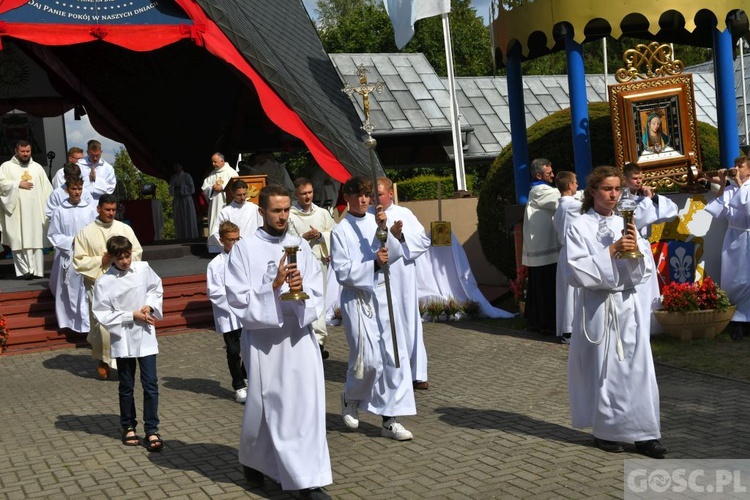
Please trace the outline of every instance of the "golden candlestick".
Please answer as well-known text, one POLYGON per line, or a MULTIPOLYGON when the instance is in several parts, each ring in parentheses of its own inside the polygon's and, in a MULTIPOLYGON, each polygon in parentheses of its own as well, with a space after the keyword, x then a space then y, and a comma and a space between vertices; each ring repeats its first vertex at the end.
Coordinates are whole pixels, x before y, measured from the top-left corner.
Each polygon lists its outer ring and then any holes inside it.
MULTIPOLYGON (((301 289, 296 292, 289 291, 284 293, 279 296, 280 300, 305 300, 311 298, 301 289)), ((300 247, 296 245, 292 246, 285 246, 284 251, 286 254, 286 264, 296 264, 297 262, 296 255, 300 247)))

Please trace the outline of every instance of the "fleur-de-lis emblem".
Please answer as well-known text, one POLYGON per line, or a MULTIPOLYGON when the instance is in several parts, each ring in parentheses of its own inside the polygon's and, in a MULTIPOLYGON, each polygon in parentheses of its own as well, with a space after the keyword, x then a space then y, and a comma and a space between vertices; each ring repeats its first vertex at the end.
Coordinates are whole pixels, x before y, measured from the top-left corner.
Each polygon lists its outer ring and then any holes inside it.
POLYGON ((689 255, 684 247, 680 247, 675 250, 675 255, 670 258, 670 265, 672 266, 673 270, 674 281, 681 283, 687 282, 692 274, 693 257, 689 255))

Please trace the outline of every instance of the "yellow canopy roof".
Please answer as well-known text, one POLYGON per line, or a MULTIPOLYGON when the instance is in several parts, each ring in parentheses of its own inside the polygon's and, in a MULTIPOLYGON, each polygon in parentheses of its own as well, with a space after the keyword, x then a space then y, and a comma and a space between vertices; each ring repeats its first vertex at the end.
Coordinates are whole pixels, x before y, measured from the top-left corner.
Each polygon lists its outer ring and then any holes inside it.
POLYGON ((562 36, 568 28, 573 30, 573 39, 578 43, 608 35, 618 38, 624 35, 642 38, 653 38, 663 42, 672 42, 698 46, 711 46, 712 30, 715 24, 722 31, 730 26, 734 37, 739 37, 748 31, 748 16, 742 9, 748 7, 748 0, 714 0, 710 2, 693 0, 535 0, 530 3, 507 11, 500 7, 497 18, 493 20, 492 26, 498 62, 506 62, 508 52, 516 43, 520 44, 522 56, 528 59, 544 55, 554 50, 562 49, 562 36))

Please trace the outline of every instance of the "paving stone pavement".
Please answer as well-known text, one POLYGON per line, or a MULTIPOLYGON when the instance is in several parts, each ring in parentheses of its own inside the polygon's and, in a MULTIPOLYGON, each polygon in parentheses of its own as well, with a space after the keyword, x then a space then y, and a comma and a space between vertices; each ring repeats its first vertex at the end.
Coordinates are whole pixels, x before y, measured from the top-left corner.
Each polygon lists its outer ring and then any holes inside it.
MULTIPOLYGON (((416 392, 419 415, 400 419, 416 438, 404 444, 380 437, 379 416, 363 415, 360 429, 351 432, 341 422, 339 396, 345 377, 347 350, 341 327, 332 328, 329 343, 330 357, 325 363, 328 437, 335 482, 326 489, 334 498, 355 499, 616 498, 623 498, 623 460, 638 457, 635 453, 608 454, 593 448, 590 433, 570 428, 566 383, 567 348, 524 332, 504 330, 487 323, 425 324, 425 337, 429 356, 430 390, 416 392)), ((167 446, 162 454, 124 446, 119 441, 117 382, 95 380, 95 365, 88 349, 67 349, 0 358, 0 499, 52 498, 215 499, 252 498, 291 498, 272 483, 263 490, 247 490, 236 458, 242 406, 234 402, 221 337, 208 330, 193 330, 160 338, 159 374, 161 431, 167 446)), ((664 367, 657 367, 661 396, 663 442, 673 450, 669 458, 750 458, 750 439, 745 427, 750 408, 750 384, 664 367)), ((139 388, 136 406, 141 409, 139 388)))

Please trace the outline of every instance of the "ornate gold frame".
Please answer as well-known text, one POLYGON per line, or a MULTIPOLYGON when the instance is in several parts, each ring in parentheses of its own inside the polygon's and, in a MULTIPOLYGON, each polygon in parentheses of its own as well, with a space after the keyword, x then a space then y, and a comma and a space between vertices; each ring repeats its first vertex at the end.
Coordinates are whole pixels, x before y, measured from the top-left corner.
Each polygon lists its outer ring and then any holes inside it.
POLYGON ((675 184, 683 186, 688 184, 688 167, 701 165, 692 75, 687 74, 675 76, 634 81, 609 86, 609 97, 612 117, 615 163, 620 169, 628 162, 638 163, 644 173, 644 181, 651 185, 660 185, 671 187, 675 184), (647 124, 655 113, 660 116, 663 127, 657 132, 667 138, 662 151, 658 151, 644 143, 647 124))

